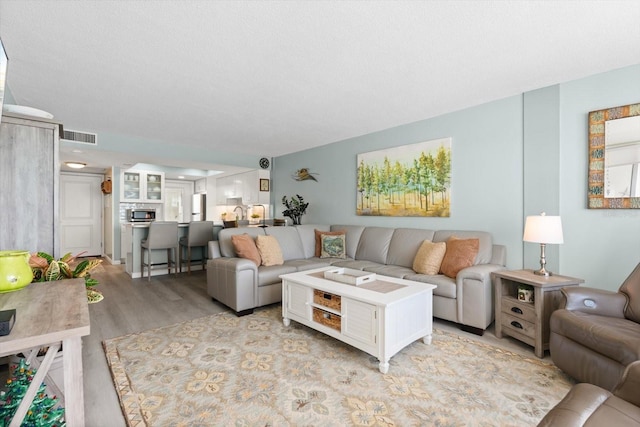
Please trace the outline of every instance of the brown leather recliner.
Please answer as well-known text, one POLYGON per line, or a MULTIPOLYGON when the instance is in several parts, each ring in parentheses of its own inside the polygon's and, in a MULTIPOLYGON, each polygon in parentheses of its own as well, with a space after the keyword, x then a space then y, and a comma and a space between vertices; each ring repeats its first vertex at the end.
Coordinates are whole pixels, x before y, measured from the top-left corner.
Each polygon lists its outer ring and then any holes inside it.
POLYGON ((640 360, 629 365, 624 373, 621 381, 612 393, 592 384, 582 383, 574 385, 562 401, 557 404, 541 421, 537 426, 544 427, 556 426, 561 427, 572 427, 583 426, 587 427, 614 426, 640 426, 640 360))
POLYGON ((567 301, 565 307, 552 313, 550 321, 550 357, 557 366, 579 382, 592 383, 610 391, 618 384, 626 367, 634 361, 640 360, 640 263, 621 285, 618 292, 582 287, 572 287, 561 289, 567 301))

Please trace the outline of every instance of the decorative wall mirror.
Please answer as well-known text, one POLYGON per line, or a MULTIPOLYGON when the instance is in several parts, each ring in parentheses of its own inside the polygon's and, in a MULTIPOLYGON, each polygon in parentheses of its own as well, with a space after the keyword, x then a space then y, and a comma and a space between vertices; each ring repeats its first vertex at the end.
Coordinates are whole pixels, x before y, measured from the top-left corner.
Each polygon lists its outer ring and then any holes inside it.
POLYGON ((588 208, 621 209, 640 209, 640 103, 589 112, 589 163, 588 186, 588 208))

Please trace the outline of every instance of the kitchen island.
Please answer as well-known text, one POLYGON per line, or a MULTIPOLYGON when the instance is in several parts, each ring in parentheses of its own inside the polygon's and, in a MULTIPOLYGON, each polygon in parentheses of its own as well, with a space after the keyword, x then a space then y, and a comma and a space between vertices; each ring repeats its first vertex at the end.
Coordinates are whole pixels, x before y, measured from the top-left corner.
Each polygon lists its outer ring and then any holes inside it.
MULTIPOLYGON (((147 239, 150 222, 135 222, 133 223, 121 223, 122 229, 121 236, 122 242, 122 256, 125 260, 125 268, 127 273, 133 278, 141 278, 141 241, 147 239)), ((151 275, 167 275, 167 250, 153 250, 151 256, 151 264, 160 266, 160 268, 151 268, 151 275)), ((178 242, 179 238, 187 236, 189 223, 179 223, 178 228, 178 234, 175 247, 179 247, 178 242)), ((192 260, 201 260, 204 256, 202 248, 193 247, 191 253, 192 260)), ((196 263, 191 265, 191 270, 198 270, 203 268, 203 264, 196 263)), ((214 224, 214 230, 221 227, 214 224)), ((186 256, 186 251, 183 251, 183 260, 186 256)))

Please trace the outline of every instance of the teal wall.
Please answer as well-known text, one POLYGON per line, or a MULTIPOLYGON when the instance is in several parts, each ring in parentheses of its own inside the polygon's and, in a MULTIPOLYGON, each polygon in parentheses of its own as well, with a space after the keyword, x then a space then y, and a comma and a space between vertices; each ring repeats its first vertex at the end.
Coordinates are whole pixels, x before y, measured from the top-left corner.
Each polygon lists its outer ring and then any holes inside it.
POLYGON ((507 246, 507 266, 511 269, 539 267, 539 245, 521 242, 525 216, 543 212, 562 216, 565 244, 547 246, 548 268, 553 272, 585 279, 588 286, 615 290, 640 260, 640 211, 590 210, 586 208, 588 151, 587 138, 587 113, 593 110, 640 102, 640 65, 630 67, 541 89, 456 112, 275 158, 272 176, 273 197, 276 203, 275 216, 280 217, 283 209, 280 200, 283 195, 301 194, 310 204, 302 223, 333 223, 438 229, 471 229, 491 231, 495 243, 507 246), (356 155, 360 153, 425 141, 443 137, 452 137, 452 159, 451 216, 447 218, 370 217, 356 216, 356 155), (318 181, 294 181, 291 174, 303 167, 316 174, 318 181))
POLYGON ((275 216, 281 216, 280 199, 285 195, 301 194, 311 205, 303 219, 303 223, 336 223, 436 229, 455 229, 486 230, 492 232, 495 242, 509 246, 508 261, 512 267, 520 266, 522 258, 521 231, 522 227, 523 149, 523 109, 522 96, 515 96, 461 111, 316 148, 276 158, 272 175, 274 183, 273 189, 277 207, 275 216), (356 157, 358 153, 426 141, 443 137, 452 137, 451 217, 447 218, 409 217, 381 217, 359 216, 355 215, 356 197, 356 157), (317 174, 318 181, 296 181, 291 178, 292 172, 305 166, 317 174))
POLYGON ((562 167, 557 186, 560 191, 560 208, 563 219, 565 242, 560 248, 561 269, 564 274, 585 278, 590 286, 615 290, 640 261, 640 210, 587 209, 588 131, 587 112, 640 102, 640 64, 622 69, 566 83, 560 86, 560 157, 562 167))

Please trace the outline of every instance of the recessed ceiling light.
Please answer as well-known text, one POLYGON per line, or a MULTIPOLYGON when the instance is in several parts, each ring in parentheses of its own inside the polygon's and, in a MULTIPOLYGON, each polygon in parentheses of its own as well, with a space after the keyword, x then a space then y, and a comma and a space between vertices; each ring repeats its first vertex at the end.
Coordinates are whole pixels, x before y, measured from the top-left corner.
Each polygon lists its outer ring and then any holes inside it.
POLYGON ((177 177, 179 178, 177 179, 185 179, 185 177, 181 175, 177 177))
POLYGON ((85 163, 75 162, 65 162, 65 165, 71 168, 76 169, 81 169, 85 167, 86 165, 85 163))

